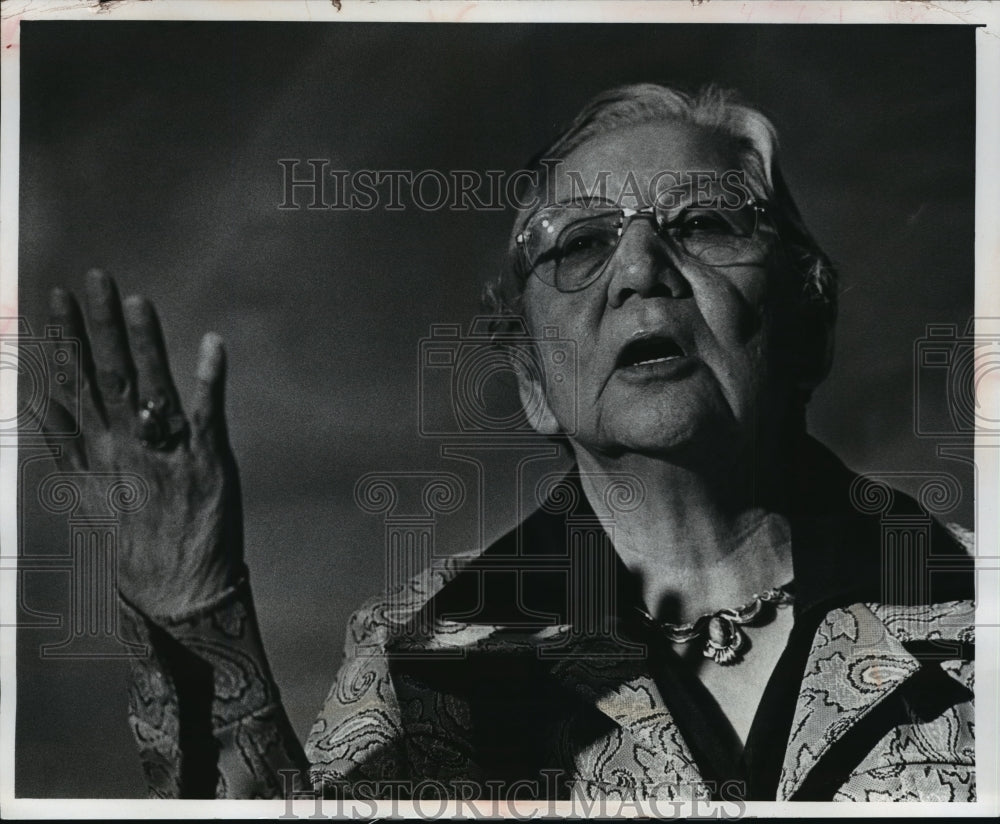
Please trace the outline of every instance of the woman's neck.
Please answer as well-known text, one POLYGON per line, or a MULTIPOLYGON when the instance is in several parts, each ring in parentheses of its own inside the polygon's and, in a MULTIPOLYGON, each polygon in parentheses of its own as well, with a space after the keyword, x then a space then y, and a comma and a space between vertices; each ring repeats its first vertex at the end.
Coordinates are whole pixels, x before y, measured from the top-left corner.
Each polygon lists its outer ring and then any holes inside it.
POLYGON ((740 462, 708 472, 633 453, 612 460, 577 449, 582 487, 627 568, 635 575, 648 612, 663 620, 680 623, 724 607, 738 607, 755 594, 792 580, 790 527, 782 505, 785 496, 777 481, 782 475, 767 476, 750 462, 740 462), (624 476, 641 487, 641 503, 624 511, 614 509, 615 496, 607 494, 609 486, 624 476))

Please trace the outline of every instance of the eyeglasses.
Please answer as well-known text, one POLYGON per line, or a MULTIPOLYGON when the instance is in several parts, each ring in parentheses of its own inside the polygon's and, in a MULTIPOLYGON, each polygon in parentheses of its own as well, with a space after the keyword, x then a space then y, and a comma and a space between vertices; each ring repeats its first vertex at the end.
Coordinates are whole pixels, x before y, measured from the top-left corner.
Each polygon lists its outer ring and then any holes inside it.
POLYGON ((733 266, 761 261, 767 250, 766 206, 750 198, 737 208, 689 206, 679 209, 656 204, 638 210, 603 206, 557 205, 546 207, 535 213, 515 239, 526 271, 562 292, 581 291, 601 277, 632 221, 638 218, 653 219, 658 237, 679 255, 709 266, 733 266))

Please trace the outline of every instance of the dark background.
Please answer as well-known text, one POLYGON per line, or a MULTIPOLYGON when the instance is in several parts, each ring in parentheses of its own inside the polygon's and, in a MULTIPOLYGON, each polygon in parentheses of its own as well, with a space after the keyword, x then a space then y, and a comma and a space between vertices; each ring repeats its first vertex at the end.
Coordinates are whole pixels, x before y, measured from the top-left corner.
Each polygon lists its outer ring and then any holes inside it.
MULTIPOLYGON (((655 80, 695 87, 709 80, 738 88, 776 122, 784 146, 783 167, 808 222, 843 276, 835 369, 810 406, 810 429, 858 471, 951 471, 963 482, 965 496, 952 518, 971 526, 971 476, 962 464, 935 458, 935 442, 914 437, 913 346, 929 322, 964 325, 973 307, 974 45, 971 27, 291 24, 29 22, 21 31, 20 312, 41 329, 47 290, 56 283, 79 289, 85 269, 97 264, 118 277, 124 293, 146 293, 161 310, 181 393, 190 390, 198 337, 209 328, 224 334, 230 351, 229 420, 244 482, 248 557, 266 642, 293 723, 303 739, 336 671, 346 615, 383 584, 383 523, 355 506, 351 493, 358 477, 373 470, 469 469, 438 457, 439 442, 417 436, 418 343, 433 323, 466 323, 476 313, 480 283, 498 268, 512 213, 281 211, 281 158, 327 158, 341 169, 518 169, 593 93, 623 82, 655 80)), ((16 792, 20 796, 142 796, 145 790, 125 718, 124 661, 41 659, 38 647, 61 640, 66 630, 23 628, 19 634, 16 792)), ((32 553, 65 552, 66 520, 39 511, 32 486, 51 464, 26 463, 21 547, 32 553)), ((66 575, 38 572, 25 574, 24 602, 32 609, 66 613, 66 575)), ((486 476, 500 478, 484 529, 487 539, 511 522, 509 455, 486 460, 486 476)), ((442 529, 437 551, 469 548, 476 525, 442 529)), ((902 477, 897 484, 912 491, 919 481, 902 477)))

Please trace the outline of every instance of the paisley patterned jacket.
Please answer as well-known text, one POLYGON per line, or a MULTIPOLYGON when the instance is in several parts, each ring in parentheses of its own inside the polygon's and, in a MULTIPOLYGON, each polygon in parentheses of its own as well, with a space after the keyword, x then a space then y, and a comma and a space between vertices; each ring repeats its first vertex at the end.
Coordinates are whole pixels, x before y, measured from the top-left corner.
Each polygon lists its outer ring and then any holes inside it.
MULTIPOLYGON (((671 713, 679 694, 662 694, 663 668, 655 670, 628 616, 628 577, 572 472, 537 512, 484 552, 442 558, 403 586, 366 604, 351 617, 340 672, 309 735, 303 756, 256 638, 252 597, 246 580, 191 614, 152 622, 123 601, 126 634, 153 651, 133 660, 129 715, 152 796, 165 797, 278 797, 289 794, 286 778, 308 778, 324 795, 405 798, 422 782, 433 782, 424 797, 634 799, 927 800, 974 800, 973 626, 971 534, 942 526, 911 498, 849 472, 831 453, 810 440, 795 458, 791 517, 796 626, 760 706, 780 706, 750 733, 764 771, 745 769, 746 786, 732 788, 715 763, 716 787, 706 780, 705 743, 715 728, 691 728, 689 712, 671 713)), ((935 494, 927 494, 926 508, 945 508, 935 494)))
MULTIPOLYGON (((540 797, 688 799, 713 796, 639 648, 610 620, 581 632, 572 604, 559 597, 583 585, 593 603, 613 566, 582 570, 570 557, 590 510, 582 504, 574 514, 545 507, 484 553, 447 558, 387 596, 370 601, 350 618, 343 664, 305 745, 314 784, 335 795, 365 782, 365 793, 382 795, 397 782, 433 781, 453 794, 518 780, 540 797)), ((974 800, 973 607, 967 561, 972 536, 959 528, 943 528, 910 499, 881 486, 895 501, 891 513, 860 512, 845 499, 863 483, 827 452, 811 463, 823 479, 805 482, 812 496, 796 526, 796 578, 817 616, 783 758, 776 800, 974 800), (884 571, 889 564, 936 573, 904 581, 884 571)))

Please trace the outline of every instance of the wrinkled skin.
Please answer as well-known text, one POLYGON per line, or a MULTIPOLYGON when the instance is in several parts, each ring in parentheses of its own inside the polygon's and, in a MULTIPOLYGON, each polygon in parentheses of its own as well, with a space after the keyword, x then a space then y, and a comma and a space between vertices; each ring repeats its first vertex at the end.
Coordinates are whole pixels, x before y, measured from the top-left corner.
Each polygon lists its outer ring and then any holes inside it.
POLYGON ((79 403, 70 395, 54 393, 49 404, 46 431, 59 471, 79 473, 80 507, 85 514, 106 515, 107 475, 137 474, 148 489, 148 501, 135 512, 120 515, 117 545, 117 584, 122 595, 149 617, 178 615, 213 598, 238 579, 244 570, 241 498, 238 472, 228 438, 224 414, 225 353, 218 335, 205 335, 199 353, 196 390, 186 417, 171 376, 160 325, 151 302, 136 296, 122 302, 113 279, 93 270, 87 274, 85 312, 71 292, 55 288, 50 297, 51 322, 62 327, 63 335, 80 341, 81 383, 79 403), (138 428, 142 405, 155 398, 173 435, 157 448, 143 444, 138 428), (76 430, 68 409, 80 410, 79 435, 71 440, 51 433, 76 430))

